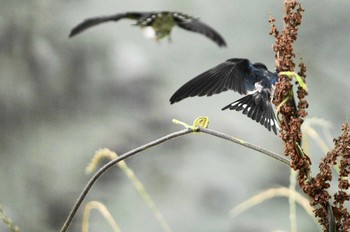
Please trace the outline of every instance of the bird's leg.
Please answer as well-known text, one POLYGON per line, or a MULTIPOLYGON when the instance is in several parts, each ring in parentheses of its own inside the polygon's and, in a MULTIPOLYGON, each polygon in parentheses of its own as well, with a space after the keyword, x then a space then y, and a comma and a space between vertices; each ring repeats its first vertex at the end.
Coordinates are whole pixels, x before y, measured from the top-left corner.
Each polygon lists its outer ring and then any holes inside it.
POLYGON ((302 88, 307 91, 307 86, 305 82, 303 80, 297 73, 289 71, 282 71, 284 72, 280 72, 279 71, 278 76, 284 75, 289 77, 289 78, 293 79, 293 77, 294 77, 302 88))

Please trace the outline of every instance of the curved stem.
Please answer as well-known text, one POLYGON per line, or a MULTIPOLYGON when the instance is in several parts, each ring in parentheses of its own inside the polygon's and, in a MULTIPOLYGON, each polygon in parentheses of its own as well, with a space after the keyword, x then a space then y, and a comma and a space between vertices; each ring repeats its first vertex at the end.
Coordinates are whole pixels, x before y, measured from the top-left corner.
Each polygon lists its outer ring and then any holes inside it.
POLYGON ((263 148, 247 142, 228 135, 209 129, 208 129, 200 127, 199 128, 198 132, 200 132, 214 136, 233 142, 246 147, 264 154, 281 162, 289 166, 290 166, 290 161, 286 158, 278 154, 263 148))
POLYGON ((123 160, 129 157, 142 151, 155 146, 171 139, 184 135, 191 133, 193 131, 190 129, 183 129, 185 130, 178 131, 167 135, 163 137, 146 144, 139 147, 130 151, 125 153, 117 158, 109 162, 99 169, 91 178, 81 193, 69 214, 63 226, 60 231, 63 232, 67 231, 68 228, 73 220, 76 213, 83 201, 89 191, 98 178, 110 168, 122 160, 123 160))
MULTIPOLYGON (((193 133, 193 129, 187 127, 186 129, 169 134, 137 148, 127 152, 115 159, 109 162, 99 169, 91 178, 81 193, 69 214, 63 226, 60 231, 63 232, 67 231, 68 228, 72 222, 76 213, 90 189, 100 176, 104 173, 110 168, 119 162, 127 158, 140 152, 172 139, 178 137, 188 134, 193 133)), ((199 132, 221 138, 238 144, 254 150, 269 156, 289 166, 289 160, 275 153, 260 147, 228 135, 212 130, 200 127, 196 127, 198 133, 199 132)))

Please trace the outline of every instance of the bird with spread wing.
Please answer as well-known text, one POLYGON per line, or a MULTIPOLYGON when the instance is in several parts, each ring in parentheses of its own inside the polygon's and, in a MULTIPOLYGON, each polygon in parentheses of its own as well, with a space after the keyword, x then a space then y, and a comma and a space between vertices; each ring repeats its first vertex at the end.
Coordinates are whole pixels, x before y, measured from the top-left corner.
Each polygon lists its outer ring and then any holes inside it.
POLYGON ((114 15, 89 18, 85 20, 72 29, 68 37, 72 37, 84 31, 89 28, 105 22, 115 22, 121 19, 129 19, 136 20, 135 25, 141 27, 144 31, 146 36, 151 37, 156 39, 156 41, 168 36, 170 41, 171 32, 174 26, 176 25, 181 28, 189 31, 196 32, 202 34, 210 39, 216 43, 219 47, 225 47, 226 43, 222 36, 215 30, 209 26, 205 24, 198 19, 182 13, 178 12, 161 11, 159 12, 130 12, 114 14, 114 15))
POLYGON ((175 92, 170 99, 171 104, 178 102, 188 97, 199 96, 209 96, 223 92, 228 90, 232 90, 245 96, 224 107, 222 110, 230 109, 231 110, 241 111, 250 118, 261 124, 270 131, 272 130, 276 135, 279 129, 279 124, 276 119, 271 101, 273 96, 274 86, 278 79, 277 73, 269 71, 265 65, 261 63, 251 63, 248 59, 236 58, 232 58, 200 74, 186 83, 175 92))

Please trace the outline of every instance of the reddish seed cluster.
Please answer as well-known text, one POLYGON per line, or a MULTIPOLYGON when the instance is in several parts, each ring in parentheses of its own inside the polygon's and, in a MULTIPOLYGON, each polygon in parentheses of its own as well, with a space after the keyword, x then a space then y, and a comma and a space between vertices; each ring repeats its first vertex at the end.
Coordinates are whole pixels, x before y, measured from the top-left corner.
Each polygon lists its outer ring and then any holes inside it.
POLYGON ((301 6, 301 4, 294 0, 285 0, 284 17, 285 27, 281 34, 278 31, 274 23, 275 19, 271 17, 269 21, 271 26, 270 34, 276 38, 276 42, 272 49, 276 52, 276 67, 278 72, 283 71, 289 71, 294 70, 295 65, 292 59, 296 56, 293 52, 293 42, 297 39, 298 31, 298 27, 302 21, 302 13, 304 10, 301 6))
MULTIPOLYGON (((303 152, 300 146, 302 138, 302 134, 300 128, 303 122, 303 118, 307 116, 307 111, 308 103, 305 98, 308 94, 306 90, 299 86, 296 92, 298 101, 296 105, 292 90, 293 86, 291 79, 286 76, 281 76, 276 86, 273 103, 279 107, 279 116, 281 123, 281 137, 285 144, 285 155, 290 156, 291 160, 291 167, 298 172, 298 181, 299 185, 304 192, 310 196, 310 204, 315 207, 315 215, 318 217, 320 224, 324 226, 325 231, 328 231, 328 218, 329 214, 326 207, 332 196, 328 192, 332 178, 332 166, 339 162, 340 171, 338 181, 338 192, 334 194, 333 215, 336 221, 336 231, 346 231, 350 230, 350 214, 344 204, 350 201, 350 195, 346 192, 350 186, 349 178, 350 172, 350 137, 349 133, 350 129, 348 124, 344 124, 342 129, 343 133, 339 138, 334 140, 335 144, 335 148, 322 160, 319 166, 320 172, 314 177, 310 177, 310 169, 311 161, 307 155, 303 152), (282 104, 285 99, 289 99, 288 100, 282 104)), ((270 34, 274 36, 276 40, 273 49, 276 54, 276 66, 277 72, 286 71, 293 71, 295 67, 293 60, 294 56, 293 49, 293 43, 297 39, 298 31, 298 27, 302 21, 302 13, 304 10, 299 2, 292 0, 285 0, 285 5, 284 28, 281 34, 275 25, 275 19, 270 17, 271 30, 270 34)), ((300 70, 297 74, 305 79, 306 75, 306 68, 302 61, 299 65, 300 70)))
MULTIPOLYGON (((308 94, 306 90, 299 86, 298 87, 297 93, 298 103, 298 108, 297 112, 298 118, 302 119, 303 118, 307 116, 307 114, 306 110, 308 107, 308 103, 305 99, 305 98, 308 94)), ((306 77, 306 67, 304 63, 302 61, 299 65, 300 70, 298 73, 298 75, 302 77, 306 77)))
MULTIPOLYGON (((291 167, 298 172, 298 183, 302 190, 311 197, 311 205, 318 207, 315 213, 321 223, 326 229, 328 224, 327 215, 327 211, 322 209, 325 204, 331 198, 327 191, 332 176, 327 174, 329 170, 325 169, 313 179, 310 173, 311 161, 308 156, 304 153, 301 147, 302 136, 301 127, 305 116, 307 116, 306 108, 308 107, 308 103, 305 98, 307 91, 299 86, 297 90, 297 104, 293 92, 293 84, 290 77, 282 75, 276 85, 274 98, 273 102, 279 109, 278 115, 281 122, 281 137, 285 144, 284 154, 291 157, 291 167)), ((304 10, 299 2, 295 0, 284 0, 284 27, 281 34, 275 26, 275 19, 271 17, 269 21, 271 26, 270 34, 275 37, 275 43, 273 47, 275 54, 277 72, 286 71, 294 71, 295 67, 293 60, 295 56, 293 49, 293 42, 297 39, 298 31, 298 27, 302 21, 302 13, 304 10)), ((302 62, 299 66, 300 70, 297 74, 306 80, 306 67, 302 62)))
MULTIPOLYGON (((311 162, 309 158, 304 153, 301 148, 302 133, 300 128, 303 122, 303 118, 307 115, 306 108, 309 106, 305 98, 307 91, 300 87, 298 87, 297 94, 298 104, 296 104, 293 92, 293 84, 290 77, 281 75, 276 85, 274 98, 273 102, 276 106, 280 106, 278 112, 281 123, 281 137, 285 144, 285 155, 290 156, 291 158, 291 167, 295 170, 300 171, 299 176, 299 182, 303 182, 308 179, 311 162), (286 103, 284 99, 288 99, 286 103)), ((298 31, 298 27, 301 23, 302 17, 302 13, 304 10, 298 2, 294 0, 287 0, 283 3, 285 4, 284 28, 281 34, 275 25, 275 19, 271 17, 269 21, 271 26, 270 34, 275 37, 275 43, 272 49, 275 51, 276 67, 277 72, 286 71, 293 71, 296 66, 292 59, 296 56, 293 52, 293 42, 297 39, 298 31)), ((306 75, 306 67, 302 62, 299 66, 300 70, 298 74, 305 79, 306 75)))
POLYGON ((338 163, 340 168, 338 182, 338 192, 334 194, 334 206, 332 207, 336 223, 337 231, 343 232, 350 230, 350 215, 347 208, 343 205, 350 200, 350 195, 346 191, 350 186, 349 180, 350 168, 350 130, 349 126, 346 122, 342 127, 343 132, 341 136, 334 140, 335 145, 334 149, 327 153, 326 157, 323 158, 319 166, 320 172, 315 177, 311 179, 311 184, 303 187, 304 192, 308 193, 311 197, 311 205, 320 205, 324 207, 318 207, 315 211, 315 215, 319 218, 319 222, 323 225, 328 226, 326 204, 331 198, 330 194, 326 191, 330 186, 330 182, 332 179, 332 166, 338 163))
MULTIPOLYGON (((283 75, 281 75, 276 85, 273 103, 279 108, 278 114, 281 124, 281 137, 285 144, 284 154, 291 157, 291 167, 298 172, 298 183, 300 187, 306 194, 310 196, 310 203, 315 209, 315 215, 323 226, 325 231, 328 231, 329 220, 335 219, 335 230, 341 232, 350 231, 350 215, 349 211, 344 204, 349 204, 350 198, 348 191, 350 184, 349 180, 350 172, 350 128, 348 124, 344 124, 342 129, 343 133, 340 137, 334 140, 335 148, 326 155, 321 161, 319 167, 320 171, 315 177, 311 177, 310 169, 311 161, 301 148, 302 134, 300 128, 307 113, 308 103, 305 98, 308 94, 306 90, 299 86, 296 92, 296 99, 293 93, 293 84, 291 78, 283 75), (330 203, 332 197, 328 190, 329 190, 332 179, 332 167, 337 164, 339 165, 338 191, 333 196, 334 200, 333 207, 330 203)), ((294 56, 293 49, 293 43, 297 39, 298 31, 298 27, 302 21, 302 13, 304 10, 299 2, 295 0, 284 0, 285 7, 284 26, 284 30, 280 33, 275 25, 275 19, 271 17, 269 21, 271 26, 270 34, 275 37, 275 44, 272 49, 275 51, 276 67, 277 72, 286 71, 293 71, 295 67, 293 60, 294 56)), ((299 65, 299 70, 298 75, 303 78, 305 83, 306 73, 306 68, 302 61, 299 65)))
MULTIPOLYGON (((334 205, 333 210, 335 213, 335 219, 336 217, 338 231, 350 231, 350 214, 348 210, 344 205, 345 203, 350 201, 350 194, 346 192, 349 189, 350 185, 349 179, 350 171, 350 127, 346 122, 342 127, 343 134, 336 139, 334 139, 335 146, 334 149, 327 154, 327 158, 332 160, 333 164, 339 163, 339 167, 338 188, 338 192, 334 194, 334 205)), ((323 168, 327 165, 326 163, 321 167, 323 168)))

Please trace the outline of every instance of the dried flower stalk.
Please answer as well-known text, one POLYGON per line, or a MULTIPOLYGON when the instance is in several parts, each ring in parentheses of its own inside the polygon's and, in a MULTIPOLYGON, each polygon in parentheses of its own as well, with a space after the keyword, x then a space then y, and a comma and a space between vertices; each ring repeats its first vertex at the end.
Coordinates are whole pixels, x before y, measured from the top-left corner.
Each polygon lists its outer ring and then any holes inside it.
MULTIPOLYGON (((286 75, 281 75, 276 85, 273 103, 279 108, 278 116, 281 123, 281 137, 285 144, 284 154, 291 157, 291 167, 298 172, 298 183, 300 187, 310 198, 310 205, 315 208, 314 212, 325 231, 348 231, 350 228, 350 215, 349 210, 343 205, 350 200, 350 196, 347 192, 350 186, 349 180, 350 168, 350 145, 349 124, 344 124, 342 128, 343 132, 341 136, 334 140, 335 148, 324 157, 319 165, 320 171, 316 176, 312 177, 310 172, 311 166, 311 160, 303 151, 301 147, 302 136, 301 127, 304 119, 307 115, 306 108, 308 107, 308 103, 304 97, 309 93, 299 85, 296 92, 298 105, 296 104, 293 92, 293 86, 292 79, 286 75), (334 205, 329 204, 332 197, 328 190, 332 180, 332 167, 339 162, 340 172, 338 180, 338 190, 334 195, 334 205), (333 226, 332 219, 336 220, 333 226)), ((269 33, 275 37, 275 43, 273 47, 275 54, 277 72, 288 71, 294 71, 295 67, 293 60, 295 56, 293 49, 293 43, 297 39, 298 29, 302 21, 302 13, 304 10, 299 2, 295 0, 284 0, 284 27, 281 34, 275 24, 275 19, 270 16, 271 31, 269 33)), ((298 75, 302 77, 305 82, 306 74, 306 68, 302 61, 299 65, 299 70, 298 75)))

